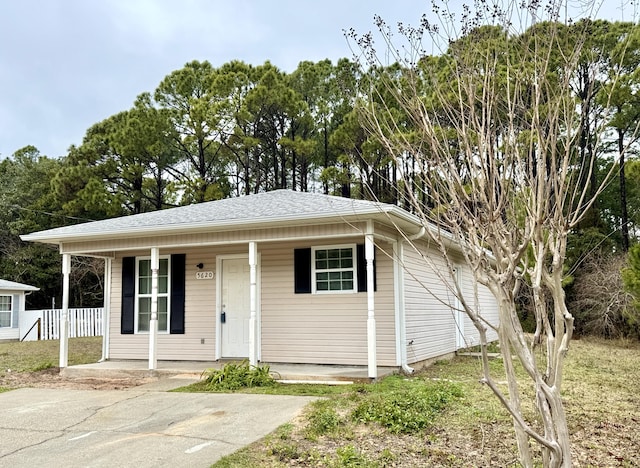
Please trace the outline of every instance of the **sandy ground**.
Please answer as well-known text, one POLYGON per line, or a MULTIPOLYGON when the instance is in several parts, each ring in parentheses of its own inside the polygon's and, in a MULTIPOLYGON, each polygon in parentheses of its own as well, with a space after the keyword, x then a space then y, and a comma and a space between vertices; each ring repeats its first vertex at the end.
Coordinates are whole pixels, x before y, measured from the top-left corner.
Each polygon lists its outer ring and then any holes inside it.
POLYGON ((70 379, 61 376, 57 367, 47 369, 35 372, 7 372, 0 377, 0 387, 13 388, 29 387, 36 388, 63 388, 88 390, 92 389, 97 390, 113 390, 129 388, 155 381, 158 379, 150 377, 146 378, 100 379, 89 378, 83 379, 70 379))

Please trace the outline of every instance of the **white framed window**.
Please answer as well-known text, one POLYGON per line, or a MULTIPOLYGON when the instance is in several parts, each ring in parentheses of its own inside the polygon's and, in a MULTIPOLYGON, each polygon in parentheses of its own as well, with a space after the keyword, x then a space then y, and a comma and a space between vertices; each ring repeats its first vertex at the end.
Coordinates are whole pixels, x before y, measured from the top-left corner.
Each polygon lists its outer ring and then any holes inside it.
POLYGON ((0 327, 12 327, 13 302, 11 295, 0 295, 0 327))
POLYGON ((343 245, 323 246, 312 247, 312 292, 315 294, 334 293, 354 293, 358 291, 357 284, 356 244, 343 245))
MULTIPOLYGON (((135 330, 139 333, 144 333, 149 332, 151 315, 152 284, 151 257, 136 257, 136 298, 135 305, 136 309, 135 318, 135 330)), ((164 256, 159 258, 158 285, 158 332, 168 332, 168 328, 170 313, 170 256, 164 256)))

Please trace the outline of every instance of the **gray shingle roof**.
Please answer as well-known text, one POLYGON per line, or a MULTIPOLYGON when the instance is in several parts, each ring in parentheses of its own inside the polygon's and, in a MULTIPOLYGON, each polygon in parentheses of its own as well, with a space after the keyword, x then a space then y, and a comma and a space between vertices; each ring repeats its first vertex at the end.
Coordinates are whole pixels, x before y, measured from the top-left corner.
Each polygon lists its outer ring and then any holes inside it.
POLYGON ((29 291, 35 291, 39 290, 39 288, 29 285, 12 281, 0 279, 0 290, 6 290, 29 291))
POLYGON ((412 217, 408 213, 393 205, 361 200, 357 200, 321 194, 283 190, 276 191, 191 205, 169 209, 63 227, 21 236, 23 240, 48 241, 75 238, 87 238, 109 234, 140 233, 180 229, 185 230, 206 227, 219 227, 257 224, 284 221, 297 221, 337 217, 352 217, 360 215, 372 215, 384 213, 394 213, 403 217, 412 217))

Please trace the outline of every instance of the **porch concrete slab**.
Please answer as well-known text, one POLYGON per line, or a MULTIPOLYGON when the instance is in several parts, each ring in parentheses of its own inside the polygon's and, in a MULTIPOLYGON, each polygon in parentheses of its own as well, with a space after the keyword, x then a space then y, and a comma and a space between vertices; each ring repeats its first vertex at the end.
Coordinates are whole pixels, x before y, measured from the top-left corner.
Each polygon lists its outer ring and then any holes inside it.
POLYGON ((158 361, 156 370, 149 370, 147 360, 107 360, 101 362, 71 366, 62 369, 61 374, 66 377, 71 378, 126 378, 133 377, 137 378, 152 377, 168 377, 180 375, 191 378, 200 378, 203 372, 207 369, 220 367, 220 364, 215 362, 195 361, 158 361))
MULTIPOLYGON (((231 361, 158 361, 157 370, 148 370, 148 360, 110 360, 97 363, 72 366, 62 369, 61 374, 68 378, 109 378, 178 377, 199 380, 207 369, 219 369, 231 361)), ((262 363, 260 365, 269 365, 271 371, 277 380, 300 381, 339 381, 364 382, 369 381, 367 366, 352 366, 305 364, 262 363)), ((398 371, 397 367, 377 367, 378 379, 398 371)))
POLYGON ((24 467, 43 466, 87 467, 132 466, 139 468, 165 466, 207 467, 223 456, 263 437, 296 416, 314 397, 232 394, 175 393, 147 391, 45 389, 23 388, 0 394, 0 466, 24 467))

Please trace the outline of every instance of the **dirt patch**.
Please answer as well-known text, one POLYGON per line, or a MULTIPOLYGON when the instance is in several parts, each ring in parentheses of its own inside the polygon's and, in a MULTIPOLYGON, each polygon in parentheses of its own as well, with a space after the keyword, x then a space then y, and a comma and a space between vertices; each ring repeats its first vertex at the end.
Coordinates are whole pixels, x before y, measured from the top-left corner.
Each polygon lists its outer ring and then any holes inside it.
POLYGON ((24 387, 41 388, 60 388, 90 390, 114 390, 130 388, 158 380, 152 377, 142 378, 85 378, 79 379, 67 378, 60 375, 60 368, 54 367, 34 372, 6 372, 0 376, 0 387, 11 388, 20 388, 24 387))

